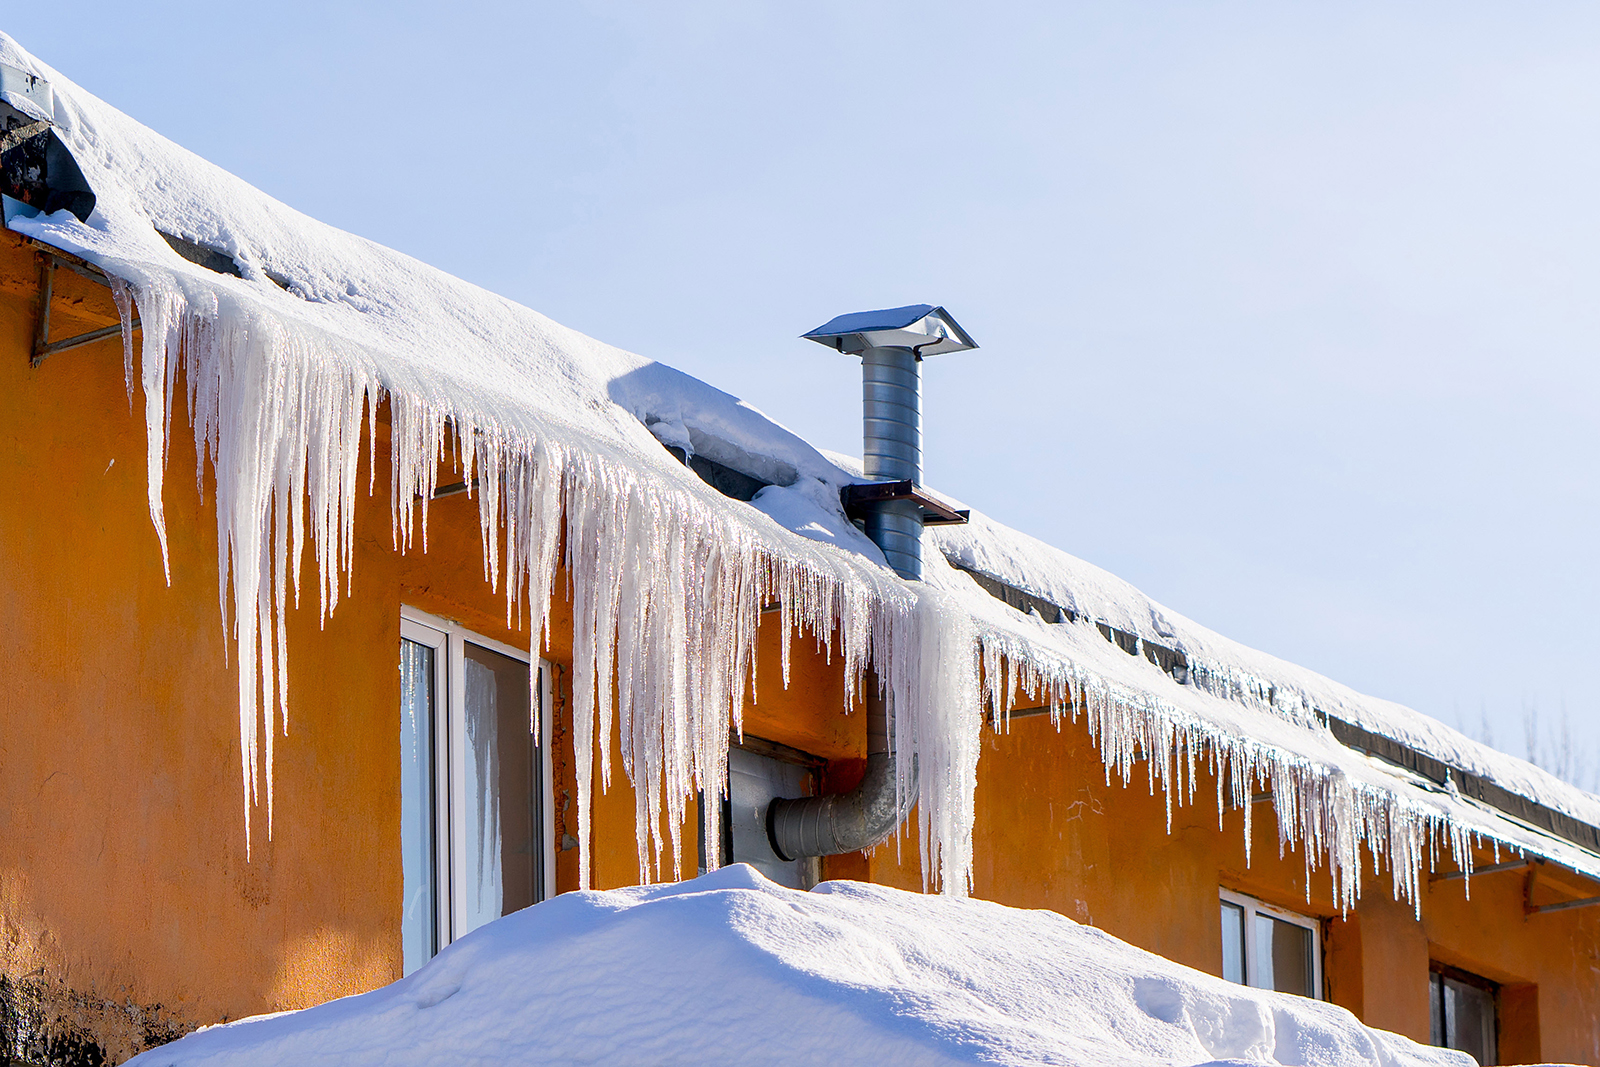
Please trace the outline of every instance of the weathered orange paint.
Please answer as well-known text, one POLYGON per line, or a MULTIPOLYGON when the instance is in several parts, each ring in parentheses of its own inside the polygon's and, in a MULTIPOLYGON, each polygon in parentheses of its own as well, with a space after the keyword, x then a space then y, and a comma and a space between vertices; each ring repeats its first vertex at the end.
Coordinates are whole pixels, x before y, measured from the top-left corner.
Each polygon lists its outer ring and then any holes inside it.
MULTIPOLYGON (((252 1013, 298 1007, 391 981, 400 974, 399 727, 398 633, 403 604, 452 619, 485 636, 526 648, 527 630, 507 621, 504 595, 484 579, 475 502, 459 495, 431 506, 427 551, 396 552, 390 540, 385 429, 381 426, 375 495, 360 502, 351 593, 323 625, 313 599, 290 614, 290 728, 277 742, 274 832, 257 806, 247 861, 236 720, 237 678, 218 613, 215 517, 193 486, 194 450, 177 412, 166 496, 173 579, 168 586, 145 506, 143 417, 129 410, 119 343, 108 340, 28 368, 38 270, 30 250, 8 234, 0 238, 0 477, 8 497, 0 516, 0 977, 35 976, 33 991, 122 1058, 144 1043, 150 1018, 173 1031, 252 1013)), ((974 893, 1015 906, 1048 908, 1205 971, 1220 969, 1219 885, 1324 919, 1326 993, 1370 1023, 1426 1040, 1428 961, 1446 962, 1502 983, 1502 1054, 1508 1059, 1599 1060, 1594 1020, 1600 1017, 1600 908, 1524 917, 1523 901, 1595 895, 1600 889, 1553 869, 1476 878, 1425 886, 1420 918, 1391 897, 1387 873, 1367 876, 1360 906, 1341 916, 1328 878, 1292 849, 1280 857, 1270 805, 1256 805, 1251 862, 1245 863, 1242 812, 1216 812, 1214 783, 1202 777, 1193 803, 1168 804, 1142 777, 1107 783, 1097 750, 1080 723, 1054 728, 1042 715, 985 734, 976 805, 974 893)), ((745 732, 827 758, 826 788, 849 789, 861 775, 865 716, 845 710, 843 669, 806 635, 793 636, 790 686, 782 686, 777 615, 765 616, 758 638, 757 696, 744 713, 745 732)), ((570 706, 571 622, 562 575, 552 606, 548 658, 554 666, 553 795, 559 842, 578 834, 570 706)), ((594 799, 594 885, 604 888, 638 881, 633 800, 614 737, 612 786, 594 799)), ((824 873, 921 889, 915 825, 868 856, 829 857, 824 873)), ((57 274, 56 336, 115 321, 106 291, 73 275, 57 274)), ((694 803, 677 839, 683 874, 697 869, 694 803)), ((557 888, 577 888, 576 848, 557 852, 557 888)))
MULTIPOLYGON (((977 796, 975 895, 1017 906, 1050 908, 1200 970, 1221 973, 1218 887, 1242 892, 1323 921, 1326 995, 1372 1025, 1429 1040, 1427 988, 1429 961, 1449 964, 1501 983, 1501 1061, 1600 1062, 1600 985, 1594 969, 1600 947, 1600 908, 1524 916, 1524 875, 1507 871, 1472 878, 1470 902, 1463 881, 1423 882, 1420 922, 1410 902, 1395 901, 1387 867, 1377 876, 1367 867, 1359 905, 1342 917, 1326 871, 1312 871, 1308 882, 1303 852, 1290 847, 1281 858, 1270 804, 1255 805, 1251 862, 1245 863, 1242 811, 1226 810, 1218 821, 1215 781, 1202 774, 1192 804, 1173 804, 1171 833, 1166 830, 1166 803, 1158 787, 1153 796, 1141 767, 1129 785, 1107 784, 1098 753, 1082 724, 1065 724, 1058 733, 1044 715, 1013 721, 1010 733, 986 735, 977 796)), ((1600 886, 1548 866, 1540 870, 1552 900, 1600 896, 1600 886)), ((1476 858, 1481 866, 1495 861, 1487 850, 1476 858)))

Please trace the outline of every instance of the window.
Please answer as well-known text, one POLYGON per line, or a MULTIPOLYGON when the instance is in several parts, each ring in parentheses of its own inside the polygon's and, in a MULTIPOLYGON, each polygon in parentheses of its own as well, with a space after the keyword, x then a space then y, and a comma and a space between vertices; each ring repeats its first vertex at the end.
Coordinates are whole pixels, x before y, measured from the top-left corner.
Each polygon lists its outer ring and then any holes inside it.
MULTIPOLYGON (((819 881, 820 865, 816 858, 784 860, 772 850, 766 827, 767 807, 775 797, 793 798, 815 795, 820 760, 777 743, 746 736, 743 746, 730 747, 727 798, 722 810, 722 832, 718 850, 722 864, 749 863, 775 883, 798 889, 809 889, 819 881)), ((705 868, 706 847, 701 836, 702 873, 705 868)))
POLYGON ((1430 985, 1431 1045, 1467 1052, 1486 1067, 1498 1063, 1496 1015, 1498 986, 1488 980, 1434 962, 1430 967, 1430 985))
POLYGON ((548 852, 552 835, 544 793, 549 777, 547 671, 540 663, 537 689, 532 688, 528 653, 467 632, 452 623, 406 609, 401 614, 401 839, 403 882, 403 968, 408 975, 452 941, 494 919, 552 895, 553 859, 548 852))
POLYGON ((1320 924, 1317 920, 1266 904, 1251 897, 1223 890, 1220 903, 1223 952, 1223 977, 1230 981, 1254 987, 1321 999, 1322 989, 1320 924))

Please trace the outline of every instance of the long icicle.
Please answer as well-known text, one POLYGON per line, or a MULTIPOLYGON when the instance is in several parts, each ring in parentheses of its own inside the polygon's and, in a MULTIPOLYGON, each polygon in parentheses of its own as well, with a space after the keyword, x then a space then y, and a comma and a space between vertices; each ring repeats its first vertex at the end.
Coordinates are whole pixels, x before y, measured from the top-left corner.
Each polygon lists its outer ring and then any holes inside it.
MULTIPOLYGON (((1150 787, 1183 791, 1185 763, 1204 750, 1247 818, 1257 782, 1271 782, 1282 847, 1304 848, 1308 870, 1326 856, 1338 900, 1347 907, 1360 893, 1360 847, 1389 858, 1397 896, 1418 900, 1420 864, 1442 843, 1470 870, 1472 837, 1448 817, 1325 766, 1223 731, 1051 655, 975 629, 960 605, 931 590, 915 590, 864 560, 762 526, 739 511, 581 434, 505 428, 445 400, 385 387, 371 360, 290 328, 221 290, 194 293, 151 279, 127 284, 143 328, 139 379, 145 395, 150 512, 169 582, 171 562, 162 498, 177 380, 184 378, 202 491, 206 461, 214 472, 221 614, 238 669, 241 781, 248 852, 252 810, 264 794, 272 833, 274 737, 288 724, 287 611, 307 539, 316 565, 320 617, 326 621, 353 581, 355 504, 363 431, 375 458, 375 412, 386 401, 390 415, 392 537, 401 552, 423 534, 441 460, 453 454, 479 501, 485 575, 505 589, 508 620, 527 610, 531 651, 548 641, 548 608, 561 562, 567 567, 575 625, 571 704, 576 747, 581 884, 590 884, 594 765, 609 783, 611 738, 620 738, 624 772, 637 791, 636 830, 641 879, 681 874, 679 833, 691 794, 722 789, 730 731, 739 732, 763 606, 780 604, 786 683, 791 626, 842 657, 848 711, 869 663, 878 668, 895 721, 901 798, 909 806, 911 767, 919 767, 919 835, 925 883, 958 894, 969 888, 978 724, 984 700, 1003 724, 1021 678, 1047 692, 1053 719, 1084 716, 1111 777, 1128 782, 1138 759, 1146 761, 1150 787)), ((1192 676, 1199 688, 1249 705, 1278 700, 1259 680, 1198 665, 1192 676)))

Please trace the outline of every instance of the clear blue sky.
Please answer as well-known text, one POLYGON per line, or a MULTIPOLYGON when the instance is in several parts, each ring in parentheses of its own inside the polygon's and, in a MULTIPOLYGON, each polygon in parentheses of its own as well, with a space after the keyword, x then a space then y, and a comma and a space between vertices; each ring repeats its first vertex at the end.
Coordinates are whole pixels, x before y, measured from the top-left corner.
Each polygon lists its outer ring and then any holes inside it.
POLYGON ((82 1, 9 8, 0 29, 125 112, 309 214, 412 254, 606 340, 678 366, 737 394, 825 448, 860 451, 858 367, 796 337, 837 313, 921 301, 945 304, 984 347, 927 365, 928 480, 973 505, 1127 578, 1170 607, 1236 638, 1449 721, 1489 716, 1501 747, 1522 754, 1521 707, 1567 708, 1585 744, 1600 740, 1596 545, 1600 275, 1600 7, 1569 3, 860 3, 234 4, 82 1))

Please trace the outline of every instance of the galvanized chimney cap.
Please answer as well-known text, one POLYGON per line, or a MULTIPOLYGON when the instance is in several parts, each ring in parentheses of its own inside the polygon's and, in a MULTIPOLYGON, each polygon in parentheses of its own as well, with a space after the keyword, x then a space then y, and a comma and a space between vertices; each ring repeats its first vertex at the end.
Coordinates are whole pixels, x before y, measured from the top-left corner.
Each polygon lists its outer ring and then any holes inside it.
POLYGON ((870 348, 902 347, 912 349, 919 357, 975 349, 979 346, 941 306, 918 304, 901 307, 841 315, 802 336, 847 354, 858 354, 870 348))

